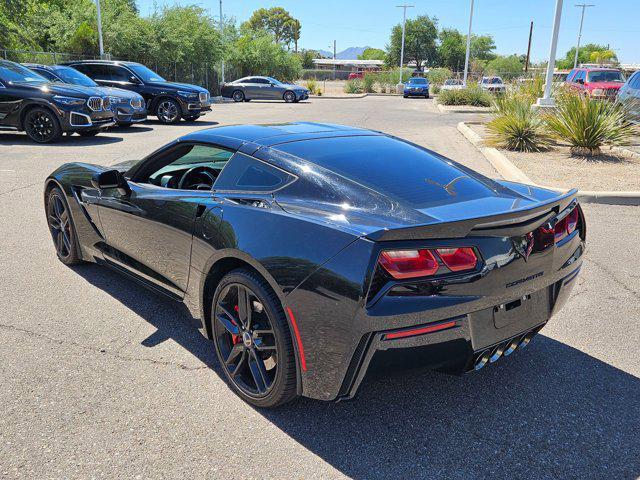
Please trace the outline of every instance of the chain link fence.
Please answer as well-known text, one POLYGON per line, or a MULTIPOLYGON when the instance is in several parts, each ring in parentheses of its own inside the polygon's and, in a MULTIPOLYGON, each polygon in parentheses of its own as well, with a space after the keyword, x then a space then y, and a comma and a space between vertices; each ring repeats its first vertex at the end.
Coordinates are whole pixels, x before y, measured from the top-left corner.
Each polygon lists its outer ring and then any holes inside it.
MULTIPOLYGON (((220 95, 220 86, 222 82, 221 64, 185 62, 149 62, 148 60, 132 58, 117 58, 106 55, 103 59, 129 61, 135 61, 146 65, 168 81, 186 83, 201 86, 209 90, 212 96, 220 95)), ((47 65, 53 65, 76 60, 98 60, 101 56, 75 54, 60 52, 47 52, 1 49, 0 54, 4 59, 20 63, 35 63, 47 65)), ((240 77, 240 73, 232 66, 226 65, 225 70, 225 81, 230 81, 240 77)))

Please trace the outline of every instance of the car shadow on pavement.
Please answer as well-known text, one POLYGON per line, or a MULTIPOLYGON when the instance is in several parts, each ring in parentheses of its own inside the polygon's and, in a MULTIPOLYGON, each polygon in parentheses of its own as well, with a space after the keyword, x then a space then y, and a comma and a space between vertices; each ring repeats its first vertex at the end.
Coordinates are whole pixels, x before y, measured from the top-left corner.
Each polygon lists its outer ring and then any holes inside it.
POLYGON ((153 128, 139 124, 128 127, 118 126, 112 127, 108 130, 110 134, 111 133, 125 134, 140 133, 148 132, 153 130, 153 128))
MULTIPOLYGON (((301 399, 278 409, 257 411, 294 440, 347 476, 358 479, 417 478, 638 478, 640 471, 640 379, 563 343, 539 334, 527 348, 478 372, 459 377, 425 371, 367 376, 355 400, 336 403, 301 399)), ((200 322, 192 317, 184 306, 151 292, 105 267, 89 265, 73 269, 89 282, 114 297, 158 329, 141 343, 149 348, 170 338, 222 376, 212 344, 197 331, 200 322)))
MULTIPOLYGON (((193 121, 180 121, 174 124, 170 124, 169 126, 176 127, 191 127, 196 126, 207 127, 212 126, 219 125, 219 122, 215 121, 211 121, 203 120, 198 119, 193 121)), ((145 123, 158 126, 165 126, 165 124, 156 119, 148 119, 145 123)))
POLYGON ((63 135, 58 142, 52 143, 37 143, 30 139, 26 134, 16 133, 4 133, 0 134, 0 145, 9 145, 13 146, 22 145, 45 148, 50 148, 76 146, 97 145, 117 143, 123 141, 122 137, 113 136, 105 132, 92 137, 84 137, 77 135, 63 135))

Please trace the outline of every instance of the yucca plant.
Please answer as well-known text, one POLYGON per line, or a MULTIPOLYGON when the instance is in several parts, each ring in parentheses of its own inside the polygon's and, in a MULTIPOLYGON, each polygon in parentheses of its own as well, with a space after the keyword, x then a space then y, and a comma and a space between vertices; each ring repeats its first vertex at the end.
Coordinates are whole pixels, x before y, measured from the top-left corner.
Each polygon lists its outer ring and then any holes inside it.
POLYGON ((308 80, 307 80, 305 85, 308 90, 309 90, 311 94, 316 94, 316 93, 319 89, 318 85, 315 79, 310 79, 308 80))
POLYGON ((345 83, 344 88, 344 92, 348 94, 351 94, 362 93, 363 89, 362 83, 361 81, 357 79, 352 79, 354 80, 347 80, 345 83))
POLYGON ((557 97, 557 107, 554 112, 547 115, 546 120, 549 129, 557 138, 569 142, 571 146, 571 154, 578 156, 595 156, 601 154, 601 148, 604 144, 615 145, 627 144, 633 134, 633 128, 627 113, 621 105, 602 100, 592 99, 585 95, 571 94, 566 94, 557 97))
POLYGON ((514 94, 506 94, 496 98, 494 104, 495 118, 486 125, 489 135, 486 144, 509 150, 528 152, 538 152, 549 148, 551 139, 546 130, 544 121, 538 111, 531 108, 531 104, 528 99, 514 94))

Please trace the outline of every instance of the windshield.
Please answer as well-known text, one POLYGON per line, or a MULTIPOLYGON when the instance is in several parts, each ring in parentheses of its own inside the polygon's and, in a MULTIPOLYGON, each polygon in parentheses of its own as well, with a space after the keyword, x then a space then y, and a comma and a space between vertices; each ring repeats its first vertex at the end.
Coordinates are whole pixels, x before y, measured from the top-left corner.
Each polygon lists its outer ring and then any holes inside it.
POLYGON ((483 79, 483 83, 492 84, 498 84, 502 83, 502 82, 501 78, 497 77, 490 77, 492 78, 487 78, 483 79))
POLYGON ((7 82, 30 83, 39 83, 48 82, 47 79, 27 68, 12 62, 2 61, 0 64, 0 80, 7 82))
POLYGON ((408 83, 410 83, 422 85, 427 84, 427 80, 424 78, 410 78, 408 81, 408 83))
POLYGON ((604 70, 600 71, 592 71, 588 73, 588 82, 624 82, 621 72, 612 70, 604 70))
POLYGON ((143 82, 165 82, 166 80, 156 73, 145 66, 141 65, 127 65, 131 70, 143 80, 143 82))
POLYGON ((75 69, 70 67, 55 67, 54 70, 55 74, 63 80, 64 82, 77 85, 92 87, 98 86, 99 85, 87 76, 75 69))
POLYGON ((444 84, 447 85, 460 85, 462 82, 458 80, 452 79, 448 79, 450 80, 446 80, 444 84))

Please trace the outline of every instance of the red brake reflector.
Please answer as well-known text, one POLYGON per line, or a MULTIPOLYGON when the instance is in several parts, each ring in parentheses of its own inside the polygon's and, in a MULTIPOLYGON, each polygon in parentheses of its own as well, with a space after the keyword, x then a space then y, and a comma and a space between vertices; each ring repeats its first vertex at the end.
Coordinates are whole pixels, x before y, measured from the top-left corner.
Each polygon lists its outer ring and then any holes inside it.
POLYGON ((456 321, 450 321, 442 323, 436 325, 432 325, 424 327, 401 331, 385 334, 384 339, 387 340, 393 339, 404 338, 443 330, 451 328, 456 326, 456 321))
POLYGON ((455 272, 474 269, 477 263, 477 257, 473 249, 469 247, 459 247, 457 248, 440 248, 436 250, 445 264, 450 270, 455 272))
POLYGON ((567 226, 567 233, 570 234, 574 231, 575 231, 578 221, 579 214, 579 210, 576 206, 569 214, 566 218, 567 226))
POLYGON ((393 277, 397 279, 402 279, 433 275, 439 268, 438 262, 430 251, 426 249, 418 250, 390 250, 381 252, 379 262, 388 273, 393 277))

